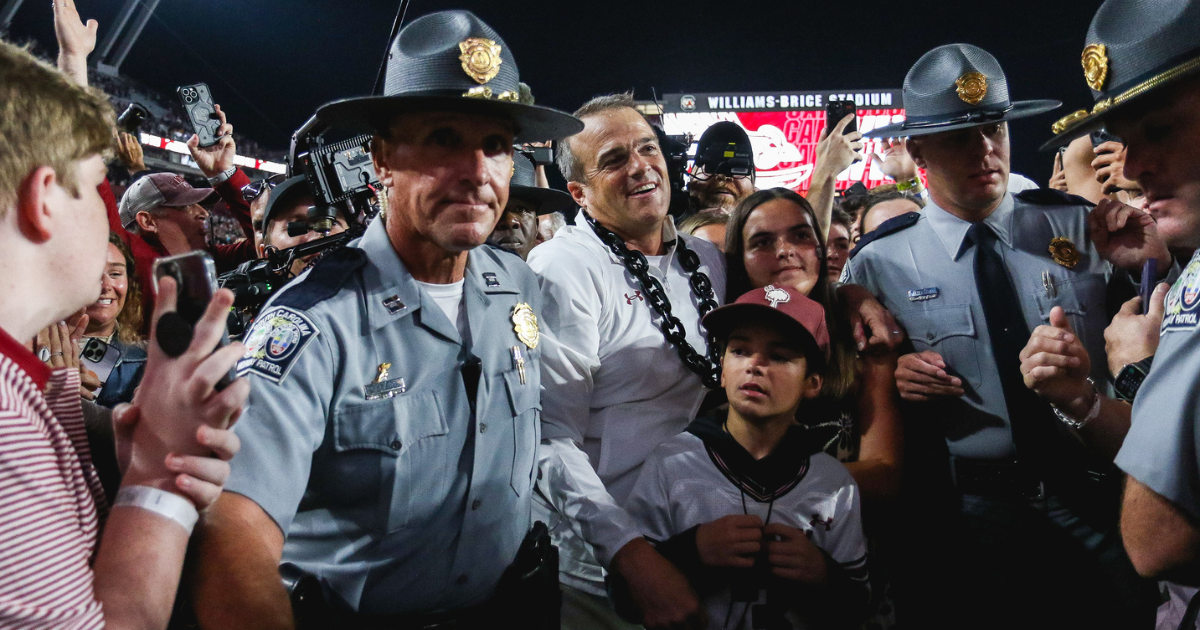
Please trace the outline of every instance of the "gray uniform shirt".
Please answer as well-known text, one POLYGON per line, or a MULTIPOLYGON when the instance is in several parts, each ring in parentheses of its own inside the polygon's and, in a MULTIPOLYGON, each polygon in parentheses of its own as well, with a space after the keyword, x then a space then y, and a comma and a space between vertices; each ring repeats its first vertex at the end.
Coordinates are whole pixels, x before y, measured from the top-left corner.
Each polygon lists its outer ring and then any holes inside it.
POLYGON ((1128 474, 1183 510, 1193 519, 1200 519, 1200 434, 1197 430, 1197 420, 1200 416, 1200 253, 1198 251, 1167 295, 1159 345, 1150 371, 1135 398, 1131 428, 1116 459, 1116 464, 1128 474))
POLYGON ((279 292, 263 310, 247 339, 248 351, 238 370, 251 376, 252 390, 246 411, 235 428, 243 443, 225 488, 256 501, 287 535, 282 559, 320 577, 328 593, 361 613, 393 613, 456 609, 480 603, 490 596, 530 526, 531 495, 540 431, 539 352, 517 336, 513 311, 524 302, 540 313, 540 294, 535 276, 519 258, 484 246, 470 251, 462 299, 470 339, 464 341, 455 325, 411 277, 390 243, 383 222, 377 219, 348 252, 338 252, 279 292), (474 414, 464 385, 463 365, 474 356, 482 362, 474 414), (513 356, 514 347, 524 361, 524 379, 513 356), (381 380, 382 364, 391 364, 381 380))
MULTIPOLYGON (((951 373, 961 378, 966 394, 960 399, 939 401, 939 413, 952 455, 976 458, 1012 458, 1014 450, 1006 404, 980 298, 974 275, 975 247, 965 240, 970 224, 930 202, 914 225, 870 242, 856 252, 845 268, 844 279, 870 289, 903 325, 918 352, 933 350, 942 356, 951 373)), ((1008 195, 984 222, 997 234, 997 244, 1030 330, 1047 323, 1052 306, 1061 306, 1091 357, 1093 380, 1104 384, 1107 363, 1103 333, 1108 322, 1105 299, 1112 266, 1100 257, 1088 237, 1088 206, 1036 204, 1008 195), (1070 240, 1080 257, 1073 269, 1055 262, 1049 251, 1050 242, 1059 236, 1070 240)))

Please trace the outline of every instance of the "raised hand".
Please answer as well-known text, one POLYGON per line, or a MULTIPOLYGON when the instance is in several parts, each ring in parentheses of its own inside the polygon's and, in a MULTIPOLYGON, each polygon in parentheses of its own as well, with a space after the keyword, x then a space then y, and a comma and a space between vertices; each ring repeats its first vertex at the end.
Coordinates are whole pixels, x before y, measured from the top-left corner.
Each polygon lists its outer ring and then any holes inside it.
POLYGON ((75 6, 74 0, 53 0, 52 4, 54 16, 55 32, 59 47, 58 68, 70 77, 78 85, 87 86, 87 57, 95 48, 99 23, 93 19, 83 22, 75 6))
MULTIPOLYGON (((191 344, 182 355, 172 358, 153 340, 149 346, 145 374, 131 404, 138 409, 138 422, 132 432, 128 453, 117 452, 128 461, 124 483, 157 487, 163 490, 179 492, 177 475, 204 473, 199 468, 212 468, 192 460, 174 460, 176 456, 212 457, 218 442, 228 446, 229 438, 219 433, 227 431, 240 414, 249 392, 249 382, 239 378, 219 393, 214 386, 245 351, 241 343, 234 343, 214 352, 223 332, 227 313, 233 302, 233 294, 225 289, 215 294, 202 318, 196 323, 191 344)), ((158 298, 153 318, 155 331, 162 315, 175 309, 177 285, 171 278, 159 280, 158 298)))
POLYGON ((216 115, 221 124, 217 131, 218 143, 208 147, 200 147, 198 135, 193 134, 187 143, 190 152, 198 167, 206 177, 214 177, 234 167, 234 159, 236 155, 236 145, 232 136, 233 126, 227 122, 226 114, 222 110, 220 105, 214 105, 216 115))
POLYGON ((905 138, 890 138, 883 141, 885 145, 882 158, 877 154, 872 154, 873 160, 880 164, 881 171, 888 177, 898 182, 908 181, 918 176, 918 169, 907 150, 905 138))
MULTIPOLYGON (((855 118, 855 114, 849 114, 832 127, 827 125, 822 132, 817 147, 815 168, 828 176, 834 176, 846 170, 854 161, 863 159, 862 148, 863 150, 862 134, 857 131, 843 135, 844 128, 855 118)), ((817 180, 816 173, 812 179, 817 180)))
POLYGON ((1115 266, 1133 272, 1140 272, 1146 260, 1153 258, 1157 259, 1157 273, 1161 276, 1172 266, 1172 258, 1163 239, 1158 235, 1155 221, 1148 213, 1111 199, 1102 199, 1088 216, 1090 237, 1100 255, 1115 266))

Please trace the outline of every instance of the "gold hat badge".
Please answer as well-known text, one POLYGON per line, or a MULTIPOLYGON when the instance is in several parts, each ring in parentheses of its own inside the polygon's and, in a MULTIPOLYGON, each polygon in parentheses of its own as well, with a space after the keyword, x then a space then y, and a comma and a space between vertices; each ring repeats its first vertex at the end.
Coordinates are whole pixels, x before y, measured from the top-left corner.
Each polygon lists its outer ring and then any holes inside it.
POLYGON ((536 348, 540 339, 537 317, 528 303, 519 303, 514 306, 513 312, 511 317, 518 339, 530 349, 536 348))
POLYGON ((1082 55, 1082 65, 1084 70, 1086 82, 1091 89, 1098 92, 1102 91, 1107 78, 1108 68, 1108 58, 1106 52, 1106 46, 1102 44, 1094 44, 1086 46, 1082 55))
POLYGON ((1064 237, 1056 237, 1051 241, 1048 249, 1054 261, 1058 264, 1069 269, 1074 269, 1080 258, 1080 256, 1073 242, 1064 237))
POLYGON ((463 70, 474 80, 478 83, 485 84, 497 75, 501 64, 501 46, 492 40, 481 38, 469 38, 459 43, 461 53, 460 58, 463 70))
POLYGON ((984 74, 976 72, 972 72, 960 76, 956 81, 956 92, 960 99, 971 105, 978 105, 986 97, 988 89, 987 78, 984 74))

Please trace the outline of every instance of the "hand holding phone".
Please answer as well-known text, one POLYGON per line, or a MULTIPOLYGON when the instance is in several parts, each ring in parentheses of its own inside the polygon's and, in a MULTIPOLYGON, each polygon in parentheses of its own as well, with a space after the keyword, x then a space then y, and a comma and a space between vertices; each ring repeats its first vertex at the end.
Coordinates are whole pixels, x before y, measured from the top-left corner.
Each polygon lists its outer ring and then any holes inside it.
MULTIPOLYGON (((192 344, 195 330, 208 309, 217 289, 217 281, 214 261, 205 251, 194 251, 189 253, 160 259, 154 264, 154 276, 157 282, 169 277, 174 281, 175 289, 174 309, 161 314, 154 329, 155 341, 167 356, 176 358, 184 354, 192 344)), ((214 386, 218 391, 224 388, 237 377, 232 365, 214 386)), ((230 345, 222 319, 217 344, 218 349, 230 345)))

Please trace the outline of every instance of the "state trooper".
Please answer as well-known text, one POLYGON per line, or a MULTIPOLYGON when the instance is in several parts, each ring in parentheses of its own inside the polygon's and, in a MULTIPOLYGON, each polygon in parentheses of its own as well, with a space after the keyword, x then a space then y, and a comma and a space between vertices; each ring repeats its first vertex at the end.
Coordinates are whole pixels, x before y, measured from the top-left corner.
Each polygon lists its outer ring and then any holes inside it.
POLYGON ((273 296, 251 330, 240 372, 251 377, 255 394, 236 428, 244 449, 224 494, 205 525, 196 574, 195 607, 201 625, 212 628, 291 627, 294 618, 280 575, 281 560, 316 578, 332 611, 331 627, 483 627, 500 580, 529 530, 539 428, 539 288, 532 271, 515 257, 482 245, 509 199, 513 143, 559 139, 582 130, 581 121, 559 111, 517 103, 519 74, 510 48, 492 28, 467 11, 429 14, 406 25, 391 44, 383 95, 337 101, 318 110, 320 120, 375 129, 371 150, 376 173, 387 192, 388 210, 370 225, 362 238, 326 258, 273 296))
POLYGON ((1092 357, 1091 374, 1096 383, 1106 383, 1103 331, 1108 322, 1105 297, 1111 283, 1129 285, 1128 269, 1140 272, 1146 257, 1159 260, 1155 274, 1167 275, 1173 263, 1149 221, 1107 222, 1104 208, 1089 222, 1090 203, 1048 189, 1008 194, 1009 156, 1008 121, 1053 110, 1058 101, 1010 101, 1007 80, 996 58, 973 45, 955 44, 936 48, 919 59, 905 78, 903 96, 908 119, 872 132, 875 137, 907 136, 910 155, 929 176, 930 203, 923 212, 898 216, 861 241, 846 268, 847 278, 870 289, 905 327, 916 351, 902 357, 896 375, 903 398, 921 403, 920 416, 940 423, 948 446, 962 520, 961 566, 951 575, 957 588, 944 615, 969 612, 984 626, 1143 627, 1153 623, 1156 599, 1153 585, 1138 578, 1123 551, 1116 528, 1119 481, 1110 462, 1080 444, 1112 429, 1102 423, 1090 425, 1095 409, 1056 408, 1025 387, 1020 357, 1035 327, 1048 322, 1070 327, 1092 357))
MULTIPOLYGON (((1094 100, 1093 107, 1064 118, 1055 128, 1057 135, 1047 146, 1060 144, 1104 126, 1126 145, 1125 177, 1136 180, 1148 198, 1148 211, 1169 248, 1192 258, 1164 301, 1160 286, 1146 314, 1129 307, 1114 319, 1112 341, 1128 365, 1113 364, 1118 392, 1133 400, 1131 425, 1115 462, 1127 475, 1121 521, 1122 538, 1135 567, 1142 575, 1195 585, 1200 559, 1200 464, 1196 442, 1200 403, 1200 259, 1190 253, 1200 251, 1200 161, 1195 150, 1200 137, 1200 2, 1193 0, 1163 0, 1150 6, 1131 0, 1108 0, 1098 9, 1087 34, 1083 56, 1083 74, 1094 100)), ((1171 601, 1160 613, 1160 627, 1193 627, 1180 625, 1185 618, 1195 625, 1195 589, 1170 584, 1171 601)))

